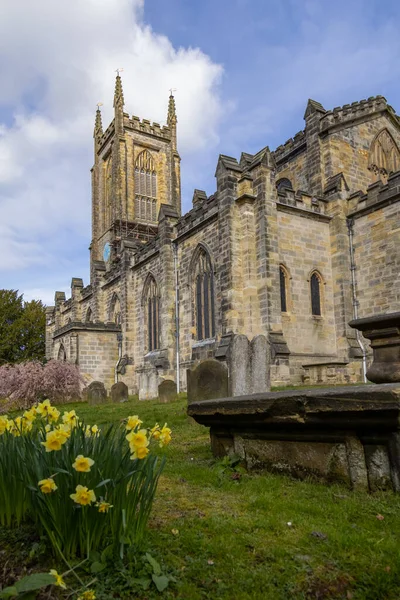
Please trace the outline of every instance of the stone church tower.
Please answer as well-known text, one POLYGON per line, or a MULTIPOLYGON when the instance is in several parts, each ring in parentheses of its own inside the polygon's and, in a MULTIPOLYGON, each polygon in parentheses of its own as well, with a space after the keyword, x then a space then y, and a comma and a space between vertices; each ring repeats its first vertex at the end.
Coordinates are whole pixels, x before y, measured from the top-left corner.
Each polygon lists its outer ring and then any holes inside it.
POLYGON ((368 358, 368 345, 347 324, 353 318, 400 310, 400 119, 381 95, 330 110, 312 99, 306 104, 304 129, 272 152, 267 146, 254 154, 243 152, 239 160, 220 154, 216 169, 216 192, 209 196, 203 190, 194 190, 192 209, 181 217, 180 160, 177 145, 177 119, 174 97, 170 95, 165 126, 125 114, 121 78, 117 75, 114 98, 114 119, 104 132, 99 109, 96 113, 94 133, 94 165, 92 169, 92 238, 90 248, 90 284, 84 287, 81 278, 72 278, 70 299, 60 292, 55 293, 55 306, 47 308, 47 357, 77 363, 88 379, 103 381, 108 389, 118 378, 143 399, 155 397, 161 380, 179 378, 183 390, 186 386, 186 369, 211 356, 228 363, 230 344, 235 334, 243 334, 250 340, 261 334, 267 337, 271 354, 270 373, 272 385, 356 382, 362 379, 363 360, 368 358))

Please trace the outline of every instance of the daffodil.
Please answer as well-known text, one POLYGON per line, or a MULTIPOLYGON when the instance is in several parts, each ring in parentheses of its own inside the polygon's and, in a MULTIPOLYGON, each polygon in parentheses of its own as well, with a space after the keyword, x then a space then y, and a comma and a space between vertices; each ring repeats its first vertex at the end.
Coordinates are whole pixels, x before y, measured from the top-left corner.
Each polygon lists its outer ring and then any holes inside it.
POLYGON ((49 422, 56 423, 58 420, 60 415, 60 411, 58 411, 55 407, 51 406, 50 407, 47 412, 47 417, 49 421, 49 422))
POLYGON ((54 585, 58 586, 64 589, 68 588, 67 587, 61 575, 59 575, 57 571, 55 569, 51 569, 49 573, 50 574, 55 578, 55 582, 54 585))
POLYGON ((132 452, 137 448, 142 447, 147 447, 149 444, 149 440, 147 436, 147 429, 142 429, 136 432, 132 430, 126 437, 130 446, 132 452))
POLYGON ((88 437, 95 436, 99 435, 100 431, 100 430, 97 425, 92 425, 94 426, 87 425, 85 431, 85 436, 88 437))
POLYGON ((93 502, 96 502, 96 497, 94 491, 90 490, 86 487, 81 485, 76 485, 76 493, 70 495, 71 499, 78 504, 85 505, 89 505, 93 502))
POLYGON ((160 436, 160 431, 161 433, 160 427, 158 423, 156 423, 154 427, 150 429, 150 433, 152 437, 156 440, 158 440, 160 436))
POLYGON ((128 431, 134 430, 142 424, 142 422, 137 415, 133 415, 135 416, 130 416, 127 418, 126 429, 128 431))
POLYGON ((15 419, 11 420, 8 421, 7 426, 8 431, 15 437, 17 437, 21 436, 22 430, 22 417, 16 417, 15 419))
POLYGON ((2 415, 4 416, 0 416, 0 435, 3 435, 8 428, 8 419, 6 415, 2 415))
POLYGON ((48 478, 42 480, 38 482, 38 484, 42 493, 47 494, 51 493, 57 490, 58 489, 56 484, 55 483, 53 478, 48 478))
POLYGON ((48 411, 51 407, 50 401, 47 399, 40 403, 36 406, 36 413, 42 416, 43 417, 47 416, 48 412, 48 411))
POLYGON ((93 467, 94 462, 91 458, 85 457, 82 455, 78 455, 75 460, 75 461, 72 466, 76 471, 81 472, 90 472, 91 468, 92 465, 93 467))
POLYGON ((65 435, 65 433, 57 429, 53 429, 55 430, 49 431, 46 435, 46 441, 40 443, 46 448, 46 452, 57 451, 61 449, 62 445, 66 442, 67 438, 65 435))
POLYGON ((167 427, 167 422, 163 427, 160 432, 159 440, 159 446, 162 447, 169 444, 171 440, 171 429, 167 427))
POLYGON ((68 412, 66 411, 63 413, 62 420, 64 424, 69 426, 71 429, 75 427, 76 426, 78 422, 78 418, 76 414, 75 410, 72 410, 68 412))
POLYGON ((112 509, 113 507, 113 505, 103 500, 96 503, 96 507, 98 507, 98 512, 101 513, 107 513, 111 507, 112 509))
POLYGON ((143 459, 148 455, 149 451, 150 450, 146 447, 138 447, 133 449, 131 448, 132 453, 130 459, 132 460, 139 459, 143 459))
POLYGON ((66 441, 70 436, 71 434, 71 430, 70 426, 63 423, 62 423, 55 427, 55 429, 58 433, 59 431, 59 435, 65 438, 66 441))
POLYGON ((78 596, 77 600, 96 600, 95 592, 92 590, 87 590, 84 592, 79 596, 78 596))
POLYGON ((26 410, 23 414, 23 418, 27 420, 28 421, 33 422, 36 418, 36 412, 34 408, 29 409, 31 410, 26 410))

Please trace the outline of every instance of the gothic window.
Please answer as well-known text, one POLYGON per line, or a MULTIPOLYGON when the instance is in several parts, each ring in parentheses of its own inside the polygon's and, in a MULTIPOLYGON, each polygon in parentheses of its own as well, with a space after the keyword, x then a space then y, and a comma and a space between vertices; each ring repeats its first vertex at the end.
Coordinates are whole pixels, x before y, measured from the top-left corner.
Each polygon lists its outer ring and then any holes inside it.
POLYGON ((289 276, 287 271, 285 267, 281 265, 279 269, 280 277, 280 294, 281 312, 288 312, 288 292, 289 276))
POLYGON ((145 285, 144 291, 143 302, 147 335, 147 351, 152 351, 159 348, 159 298, 157 285, 153 276, 149 275, 145 285))
POLYGON ((389 174, 400 169, 400 152, 391 134, 387 129, 383 129, 375 138, 371 145, 369 159, 368 167, 372 174, 373 181, 380 179, 385 183, 389 174))
POLYGON ((276 183, 276 187, 278 191, 280 191, 284 189, 288 189, 292 190, 293 188, 291 181, 287 178, 280 178, 276 183))
POLYGON ((93 314, 90 306, 87 310, 86 315, 85 321, 88 322, 93 322, 93 314))
POLYGON ((61 344, 58 353, 57 360, 64 362, 66 362, 66 352, 63 344, 61 344))
POLYGON ((204 248, 199 247, 194 270, 194 283, 196 330, 197 339, 201 340, 214 337, 215 333, 214 302, 214 289, 213 275, 210 258, 204 248))
POLYGON ((322 278, 318 272, 314 272, 311 276, 310 281, 311 302, 312 316, 321 316, 321 292, 322 278))
POLYGON ((112 161, 110 156, 106 162, 105 173, 105 216, 104 214, 105 222, 105 228, 110 227, 112 223, 112 161))
POLYGON ((122 320, 121 319, 121 312, 120 301, 118 295, 114 293, 111 301, 109 315, 109 321, 114 323, 118 325, 121 325, 122 320))
POLYGON ((153 158, 147 150, 143 150, 138 156, 135 162, 135 173, 134 177, 135 185, 135 217, 142 220, 153 222, 157 222, 157 177, 153 158))

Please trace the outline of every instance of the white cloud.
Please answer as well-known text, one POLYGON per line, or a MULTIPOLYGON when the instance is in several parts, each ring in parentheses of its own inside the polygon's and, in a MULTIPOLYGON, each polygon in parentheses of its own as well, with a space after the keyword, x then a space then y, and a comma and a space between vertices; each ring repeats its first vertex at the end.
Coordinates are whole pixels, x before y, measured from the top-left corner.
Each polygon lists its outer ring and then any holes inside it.
POLYGON ((51 268, 68 260, 68 244, 74 244, 74 236, 80 235, 90 239, 90 169, 92 161, 92 136, 96 103, 103 102, 103 125, 107 126, 113 115, 112 108, 116 67, 124 67, 123 82, 126 111, 165 124, 169 88, 176 87, 179 145, 182 156, 194 156, 218 141, 218 126, 222 111, 219 96, 219 83, 223 69, 197 48, 175 48, 166 37, 156 33, 142 21, 143 0, 71 0, 67 4, 51 0, 21 0, 2 3, 0 9, 0 78, 2 82, 0 103, 0 271, 20 269, 38 264, 51 268), (66 242, 66 231, 70 231, 70 239, 66 242))

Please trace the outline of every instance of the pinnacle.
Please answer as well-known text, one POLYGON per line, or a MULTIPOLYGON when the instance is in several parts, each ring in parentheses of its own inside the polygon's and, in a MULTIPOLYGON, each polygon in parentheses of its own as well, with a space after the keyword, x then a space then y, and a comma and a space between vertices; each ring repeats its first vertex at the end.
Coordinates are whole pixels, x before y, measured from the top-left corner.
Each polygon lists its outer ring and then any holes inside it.
POLYGON ((117 106, 122 107, 124 106, 124 99, 121 78, 118 72, 116 79, 115 88, 114 99, 114 103, 113 105, 115 109, 117 106))
POLYGON ((168 123, 175 121, 176 123, 176 112, 175 101, 174 97, 171 92, 169 97, 168 110, 168 123))
POLYGON ((101 136, 103 133, 102 121, 101 112, 99 106, 98 106, 96 111, 95 122, 94 132, 94 136, 101 136))

